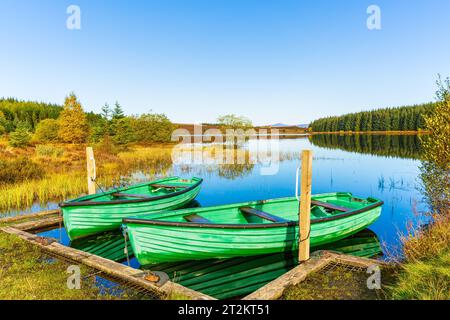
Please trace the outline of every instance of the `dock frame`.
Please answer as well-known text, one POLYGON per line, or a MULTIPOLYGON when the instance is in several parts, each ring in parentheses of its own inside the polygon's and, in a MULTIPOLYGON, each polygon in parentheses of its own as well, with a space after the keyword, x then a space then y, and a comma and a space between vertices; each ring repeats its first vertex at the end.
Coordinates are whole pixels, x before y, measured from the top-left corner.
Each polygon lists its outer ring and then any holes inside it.
MULTIPOLYGON (((106 278, 123 285, 158 298, 170 297, 176 295, 192 300, 215 300, 217 299, 168 280, 161 284, 157 272, 139 270, 108 259, 60 244, 54 239, 39 236, 34 233, 62 226, 62 218, 60 210, 50 210, 37 213, 4 218, 0 219, 0 231, 9 234, 15 235, 39 248, 48 255, 67 262, 82 264, 97 271, 99 276, 106 278)), ((308 261, 304 262, 257 290, 243 298, 243 300, 275 300, 280 298, 288 286, 298 285, 314 273, 324 269, 333 264, 349 266, 361 271, 373 266, 387 267, 392 265, 385 262, 377 260, 357 257, 328 251, 319 251, 313 253, 308 261)))

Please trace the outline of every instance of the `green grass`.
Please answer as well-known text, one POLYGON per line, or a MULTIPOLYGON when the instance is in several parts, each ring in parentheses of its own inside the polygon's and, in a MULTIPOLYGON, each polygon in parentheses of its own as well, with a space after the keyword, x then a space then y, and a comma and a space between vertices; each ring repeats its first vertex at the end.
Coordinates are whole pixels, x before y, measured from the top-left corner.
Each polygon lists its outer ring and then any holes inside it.
POLYGON ((411 233, 409 236, 403 238, 405 260, 402 264, 398 276, 398 280, 391 288, 390 293, 393 299, 422 300, 446 300, 450 299, 450 216, 446 215, 442 216, 435 216, 434 221, 428 228, 411 233))
POLYGON ((397 283, 392 288, 392 299, 409 300, 450 300, 450 250, 447 251, 435 257, 435 258, 424 261, 418 261, 405 263, 400 272, 397 283))
POLYGON ((67 271, 69 264, 55 259, 50 258, 44 254, 36 247, 15 236, 0 232, 0 300, 93 300, 132 299, 139 299, 143 297, 132 291, 120 287, 110 290, 103 290, 95 284, 95 278, 92 271, 80 265, 82 282, 81 283, 81 289, 69 289, 67 286, 67 279, 69 275, 67 271))
POLYGON ((370 275, 363 270, 357 271, 352 271, 342 266, 337 266, 330 270, 314 273, 308 276, 306 280, 295 286, 288 287, 283 294, 280 300, 375 300, 384 299, 386 295, 386 285, 392 282, 392 274, 390 270, 382 270, 381 277, 381 289, 368 289, 367 280, 370 275))

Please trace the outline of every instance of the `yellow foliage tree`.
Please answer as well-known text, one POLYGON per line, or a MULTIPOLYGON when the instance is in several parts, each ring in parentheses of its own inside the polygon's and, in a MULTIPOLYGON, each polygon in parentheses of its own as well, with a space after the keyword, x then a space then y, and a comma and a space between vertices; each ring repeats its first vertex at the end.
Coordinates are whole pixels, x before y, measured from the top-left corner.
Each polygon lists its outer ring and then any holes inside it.
POLYGON ((82 143, 86 142, 89 134, 89 128, 86 117, 81 105, 78 100, 76 96, 72 93, 66 98, 63 111, 61 113, 58 119, 59 123, 58 135, 61 141, 67 143, 82 143))
POLYGON ((434 211, 448 215, 450 211, 450 149, 449 145, 450 141, 450 77, 443 81, 440 77, 437 83, 439 88, 437 94, 438 102, 433 113, 425 117, 426 129, 431 133, 421 137, 422 145, 424 151, 422 157, 421 176, 424 188, 426 198, 434 211))

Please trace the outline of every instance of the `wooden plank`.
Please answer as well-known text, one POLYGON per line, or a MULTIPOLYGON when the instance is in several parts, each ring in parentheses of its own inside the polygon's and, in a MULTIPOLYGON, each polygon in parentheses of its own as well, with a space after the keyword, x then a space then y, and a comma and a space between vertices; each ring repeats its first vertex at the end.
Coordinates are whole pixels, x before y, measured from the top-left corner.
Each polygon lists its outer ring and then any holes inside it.
POLYGON ((87 169, 88 192, 91 195, 96 193, 96 187, 95 183, 96 175, 95 160, 94 156, 93 149, 92 147, 87 147, 86 149, 87 169))
POLYGON ((324 267, 332 261, 333 256, 326 252, 322 252, 318 253, 314 253, 311 259, 290 270, 278 278, 270 282, 264 286, 243 298, 243 300, 275 300, 280 298, 283 294, 286 288, 290 286, 294 286, 305 280, 307 276, 319 270, 324 267))
POLYGON ((59 216, 58 217, 43 219, 35 221, 31 221, 22 223, 21 224, 13 225, 14 228, 19 230, 28 231, 32 231, 46 228, 60 225, 63 221, 63 217, 59 216))
POLYGON ((300 201, 299 224, 299 263, 305 262, 309 259, 310 255, 310 222, 311 200, 312 169, 312 150, 304 150, 301 156, 302 160, 301 177, 301 194, 300 201))
POLYGON ((313 205, 320 206, 325 208, 328 209, 342 212, 346 212, 352 210, 351 208, 348 208, 332 204, 333 203, 321 202, 323 201, 312 200, 311 203, 313 205))
POLYGON ((277 223, 283 223, 290 222, 290 221, 280 217, 273 215, 269 213, 265 212, 249 207, 244 207, 240 208, 240 211, 246 215, 255 216, 259 217, 266 220, 277 223))
POLYGON ((197 223, 209 224, 213 224, 213 222, 199 215, 195 214, 191 214, 191 215, 184 216, 184 219, 187 221, 197 223))
POLYGON ((3 218, 0 219, 0 223, 9 223, 18 222, 22 220, 26 220, 36 218, 44 217, 53 215, 57 215, 61 213, 59 209, 54 209, 56 210, 49 210, 36 213, 28 214, 24 214, 16 216, 3 218))
POLYGON ((353 256, 327 251, 318 251, 311 254, 311 259, 289 271, 252 293, 243 298, 243 300, 275 300, 280 298, 288 287, 299 285, 309 276, 319 271, 330 263, 341 263, 354 266, 366 268, 370 266, 377 265, 384 267, 393 267, 394 265, 381 261, 377 260, 353 256))

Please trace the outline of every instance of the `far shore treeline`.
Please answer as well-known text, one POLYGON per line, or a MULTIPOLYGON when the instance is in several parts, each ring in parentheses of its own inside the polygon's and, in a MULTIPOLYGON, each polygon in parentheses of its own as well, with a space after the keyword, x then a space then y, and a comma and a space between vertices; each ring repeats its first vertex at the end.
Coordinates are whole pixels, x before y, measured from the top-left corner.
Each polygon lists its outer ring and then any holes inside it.
POLYGON ((9 144, 14 147, 24 147, 33 142, 38 143, 74 143, 78 144, 91 142, 96 143, 106 140, 117 145, 125 145, 132 142, 155 143, 170 141, 171 136, 174 126, 165 114, 149 113, 127 116, 118 101, 111 108, 107 103, 103 106, 100 115, 92 112, 85 113, 75 94, 70 94, 65 100, 64 106, 28 101, 20 101, 12 98, 0 99, 0 135, 9 135, 9 144))
MULTIPOLYGON (((182 126, 173 124, 165 114, 151 113, 151 112, 138 115, 126 115, 121 105, 117 102, 111 107, 107 102, 101 109, 101 113, 85 112, 74 93, 66 97, 64 106, 39 102, 18 100, 14 98, 0 98, 0 136, 6 137, 10 146, 20 148, 26 147, 31 144, 62 143, 80 144, 87 143, 99 143, 111 147, 111 145, 124 146, 131 143, 161 143, 170 142, 173 130, 182 126)), ((252 122, 244 117, 231 114, 218 117, 216 125, 222 128, 253 128, 252 122)))
POLYGON ((314 132, 328 132, 351 131, 357 132, 364 131, 419 131, 425 127, 425 122, 424 117, 430 114, 435 109, 436 103, 428 103, 409 106, 405 106, 393 108, 386 108, 347 114, 340 116, 333 116, 317 119, 310 124, 310 129, 314 132))
MULTIPOLYGON (((121 105, 117 102, 112 106, 105 104, 102 108, 100 114, 84 111, 75 94, 70 94, 66 99, 63 106, 47 103, 28 101, 22 101, 12 98, 6 98, 0 99, 0 134, 7 137, 10 145, 14 147, 24 147, 32 143, 100 143, 105 142, 117 145, 126 145, 130 143, 162 143, 171 141, 171 134, 176 127, 165 114, 151 113, 126 116, 121 105)), ((424 117, 432 112, 435 107, 435 103, 428 103, 418 105, 374 110, 324 118, 313 121, 310 125, 310 131, 316 132, 363 131, 420 131, 424 126, 424 117)), ((217 126, 249 128, 253 126, 248 118, 232 115, 218 117, 217 126)))

